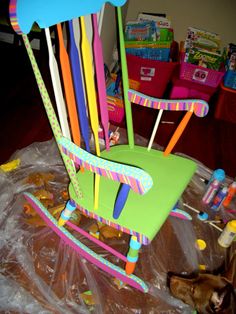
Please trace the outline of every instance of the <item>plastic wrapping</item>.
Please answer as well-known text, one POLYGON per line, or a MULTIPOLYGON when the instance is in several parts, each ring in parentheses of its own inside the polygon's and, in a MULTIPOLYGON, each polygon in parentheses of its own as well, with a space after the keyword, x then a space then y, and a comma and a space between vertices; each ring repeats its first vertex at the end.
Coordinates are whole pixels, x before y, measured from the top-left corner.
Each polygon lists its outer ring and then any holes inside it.
MULTIPOLYGON (((65 244, 31 211, 22 195, 24 191, 36 193, 49 208, 57 208, 66 203, 68 179, 54 140, 43 143, 36 143, 15 153, 11 159, 17 158, 21 160, 20 167, 10 172, 5 173, 0 170, 0 201, 1 207, 0 226, 0 311, 6 313, 138 313, 192 313, 192 309, 170 295, 166 282, 168 271, 187 274, 198 271, 200 267, 210 271, 215 270, 225 262, 229 252, 235 248, 235 241, 228 251, 219 246, 217 242, 220 231, 208 223, 198 219, 197 211, 207 211, 210 219, 215 219, 215 215, 202 205, 201 199, 206 185, 204 181, 210 178, 212 171, 199 163, 197 171, 178 204, 178 208, 187 211, 193 218, 189 221, 170 216, 165 223, 153 241, 149 246, 142 246, 135 273, 144 280, 150 287, 149 293, 145 294, 127 286, 120 289, 113 278, 86 261, 65 244), (206 246, 205 250, 200 250, 195 246, 196 239, 205 240, 206 246), (196 211, 191 210, 188 206, 192 207, 196 211)), ((125 254, 128 248, 128 235, 122 235, 110 232, 110 236, 104 236, 104 241, 113 247, 125 254)), ((94 250, 118 265, 123 266, 122 262, 80 235, 75 235, 94 250)), ((77 213, 78 224, 87 230, 91 229, 95 222, 77 213)), ((221 209, 218 215, 225 220, 233 218, 235 214, 221 209)), ((136 135, 136 141, 141 145, 145 145, 147 141, 136 135)), ((121 142, 124 142, 124 131, 120 130, 121 142)), ((227 177, 228 183, 232 180, 227 177)))

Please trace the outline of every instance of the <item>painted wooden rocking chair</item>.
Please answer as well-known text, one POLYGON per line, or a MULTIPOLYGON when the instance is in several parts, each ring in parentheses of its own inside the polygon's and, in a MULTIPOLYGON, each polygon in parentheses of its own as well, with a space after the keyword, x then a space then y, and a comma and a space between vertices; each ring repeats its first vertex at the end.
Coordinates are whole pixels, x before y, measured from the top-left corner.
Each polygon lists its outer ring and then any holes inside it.
POLYGON ((10 15, 11 23, 15 31, 22 35, 49 120, 70 180, 69 190, 70 198, 58 222, 33 195, 26 193, 25 197, 47 223, 64 241, 85 258, 118 279, 144 292, 148 292, 148 285, 133 274, 141 245, 148 245, 158 232, 194 174, 197 165, 192 160, 171 154, 172 149, 184 130, 192 114, 202 117, 208 113, 208 104, 200 100, 168 100, 151 98, 129 88, 123 33, 121 7, 126 0, 110 0, 117 9, 122 75, 128 139, 128 145, 117 145, 109 148, 108 131, 108 119, 103 59, 96 12, 100 11, 104 4, 104 0, 87 0, 86 2, 77 0, 60 1, 36 0, 32 1, 20 0, 11 0, 10 5, 10 15), (130 234, 131 237, 127 257, 121 254, 68 221, 75 208, 98 221, 130 234), (55 113, 26 34, 29 33, 34 22, 45 30, 49 54, 49 64, 57 108, 57 114, 55 113), (136 146, 134 140, 130 102, 159 110, 158 116, 148 148, 136 146), (164 110, 180 110, 186 112, 164 152, 152 149, 152 145, 161 116, 164 110), (124 261, 125 269, 116 266, 91 250, 70 233, 64 224, 69 226, 124 261), (52 46, 49 27, 57 24, 57 34, 59 39, 60 61, 56 60, 52 46), (93 27, 93 44, 89 45, 84 16, 90 14, 93 27), (105 134, 106 150, 100 152, 98 136, 99 116, 105 134), (70 46, 66 49, 63 38, 62 26, 63 22, 68 23, 69 30, 68 35, 70 46), (94 138, 96 154, 90 153, 90 127, 94 138), (80 133, 86 148, 80 148, 80 133), (81 39, 80 48, 76 40, 79 32, 81 39), (58 63, 60 63, 62 77, 60 77, 58 63), (62 84, 64 88, 64 96, 62 90, 62 84))

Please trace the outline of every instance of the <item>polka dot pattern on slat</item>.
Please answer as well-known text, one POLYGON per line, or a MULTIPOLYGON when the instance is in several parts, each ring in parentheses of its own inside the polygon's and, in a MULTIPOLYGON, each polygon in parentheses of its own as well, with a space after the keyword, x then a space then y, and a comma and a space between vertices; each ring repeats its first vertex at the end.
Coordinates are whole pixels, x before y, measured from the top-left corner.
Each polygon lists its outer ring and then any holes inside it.
MULTIPOLYGON (((27 35, 23 34, 22 37, 29 57, 33 70, 36 80, 41 96, 51 127, 56 140, 58 144, 58 142, 62 136, 62 132, 53 107, 48 93, 44 82, 39 69, 35 58, 29 41, 27 35)), ((65 154, 61 154, 67 170, 69 176, 74 188, 76 194, 79 198, 83 198, 82 192, 79 186, 79 184, 76 178, 76 174, 74 166, 71 160, 65 154)))

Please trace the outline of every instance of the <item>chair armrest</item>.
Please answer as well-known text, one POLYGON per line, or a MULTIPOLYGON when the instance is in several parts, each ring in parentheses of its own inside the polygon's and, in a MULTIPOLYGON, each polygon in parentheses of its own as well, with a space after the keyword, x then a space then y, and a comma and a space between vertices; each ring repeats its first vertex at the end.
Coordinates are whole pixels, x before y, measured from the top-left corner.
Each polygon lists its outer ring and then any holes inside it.
POLYGON ((68 139, 62 136, 58 142, 62 153, 67 155, 77 164, 90 171, 97 174, 108 178, 114 181, 118 181, 125 184, 129 185, 133 191, 139 194, 144 194, 152 187, 153 183, 151 176, 143 170, 139 168, 122 164, 104 159, 91 154, 76 145, 68 139))
POLYGON ((197 117, 204 117, 208 113, 209 107, 207 102, 203 100, 195 99, 187 99, 169 100, 150 97, 146 95, 131 89, 129 89, 128 94, 129 101, 136 104, 147 107, 155 109, 169 110, 172 111, 193 111, 197 117))

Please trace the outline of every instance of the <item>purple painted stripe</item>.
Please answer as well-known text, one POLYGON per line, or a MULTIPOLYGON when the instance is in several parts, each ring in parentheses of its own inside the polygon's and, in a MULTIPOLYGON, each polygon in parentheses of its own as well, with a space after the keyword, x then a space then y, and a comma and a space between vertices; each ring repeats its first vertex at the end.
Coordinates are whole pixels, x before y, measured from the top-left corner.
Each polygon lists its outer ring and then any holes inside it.
POLYGON ((102 175, 102 172, 100 168, 98 168, 98 171, 99 175, 102 175))
POLYGON ((135 192, 138 193, 143 194, 142 188, 140 192, 138 181, 133 178, 131 178, 131 182, 132 186, 135 186, 135 192))
POLYGON ((143 106, 144 106, 145 98, 141 98, 140 96, 139 104, 143 106))
POLYGON ((137 181, 138 193, 140 194, 144 194, 143 188, 141 184, 138 182, 137 181))

